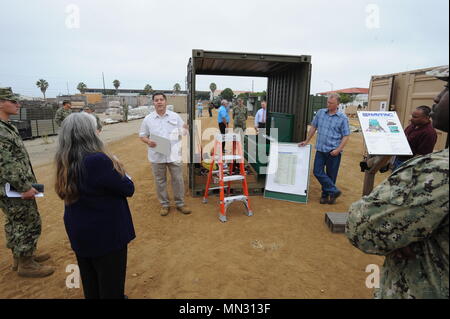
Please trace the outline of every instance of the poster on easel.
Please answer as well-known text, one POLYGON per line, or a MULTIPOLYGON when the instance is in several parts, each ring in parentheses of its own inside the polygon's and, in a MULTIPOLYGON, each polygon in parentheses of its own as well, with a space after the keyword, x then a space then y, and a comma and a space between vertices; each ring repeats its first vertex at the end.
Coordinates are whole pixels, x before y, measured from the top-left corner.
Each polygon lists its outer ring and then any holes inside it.
POLYGON ((369 155, 413 155, 400 121, 396 112, 388 111, 360 111, 357 112, 366 147, 369 155))
POLYGON ((297 143, 271 143, 269 162, 266 177, 266 182, 264 196, 266 198, 282 200, 301 203, 306 203, 308 196, 309 173, 311 154, 311 145, 307 145, 303 147, 298 147, 297 143))

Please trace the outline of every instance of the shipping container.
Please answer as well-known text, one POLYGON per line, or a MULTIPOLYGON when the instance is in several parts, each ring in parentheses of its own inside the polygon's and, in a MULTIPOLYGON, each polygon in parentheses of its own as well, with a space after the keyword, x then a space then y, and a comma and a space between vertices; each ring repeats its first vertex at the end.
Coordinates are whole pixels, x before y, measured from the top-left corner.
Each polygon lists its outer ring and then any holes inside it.
MULTIPOLYGON (((406 128, 409 124, 412 112, 419 106, 424 105, 432 107, 434 97, 439 94, 447 83, 432 76, 426 75, 426 72, 437 68, 434 67, 384 75, 376 75, 371 77, 369 92, 369 99, 368 110, 373 111, 396 111, 403 127, 406 128)), ((437 130, 438 139, 435 147, 435 151, 444 149, 446 145, 448 136, 447 133, 437 130)))
MULTIPOLYGON (((204 183, 195 181, 195 174, 201 160, 201 132, 196 132, 194 126, 196 100, 195 99, 196 75, 215 75, 263 77, 268 79, 267 90, 267 103, 268 119, 271 112, 291 114, 292 130, 287 134, 291 137, 291 141, 302 141, 306 136, 308 116, 311 73, 311 55, 284 55, 253 53, 219 52, 193 49, 187 68, 188 98, 187 102, 190 132, 190 145, 189 186, 194 196, 198 196, 205 187, 204 183)), ((270 134, 270 125, 267 132, 270 134)), ((253 188, 250 183, 249 188, 253 188)))
POLYGON ((315 115, 318 110, 323 108, 327 108, 327 97, 325 96, 319 95, 313 96, 315 95, 310 95, 309 100, 308 118, 307 122, 309 125, 312 121, 315 115))

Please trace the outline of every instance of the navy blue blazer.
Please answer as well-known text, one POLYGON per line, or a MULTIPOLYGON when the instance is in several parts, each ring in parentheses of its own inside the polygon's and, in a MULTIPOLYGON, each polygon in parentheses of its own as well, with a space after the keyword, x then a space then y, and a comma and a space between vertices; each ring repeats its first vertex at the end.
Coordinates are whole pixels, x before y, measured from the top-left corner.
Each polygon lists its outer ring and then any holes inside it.
POLYGON ((134 184, 127 176, 122 177, 113 167, 112 161, 103 153, 94 153, 88 155, 83 159, 84 173, 80 176, 77 184, 79 192, 79 199, 71 205, 65 205, 64 221, 65 226, 72 248, 79 257, 98 257, 123 248, 136 237, 130 211, 126 197, 131 197, 134 192, 134 184))

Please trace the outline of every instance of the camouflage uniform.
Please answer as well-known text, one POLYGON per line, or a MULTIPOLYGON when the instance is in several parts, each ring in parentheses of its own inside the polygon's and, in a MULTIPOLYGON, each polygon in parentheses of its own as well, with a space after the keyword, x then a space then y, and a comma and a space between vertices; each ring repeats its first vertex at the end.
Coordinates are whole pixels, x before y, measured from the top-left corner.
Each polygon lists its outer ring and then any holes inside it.
POLYGON ((449 158, 449 149, 412 159, 406 162, 385 181, 373 190, 371 194, 352 204, 346 228, 346 234, 352 244, 366 253, 386 256, 380 280, 380 288, 375 291, 375 298, 449 298, 449 158), (401 259, 395 256, 397 250, 405 247, 409 248, 416 256, 411 259, 401 259))
POLYGON ((100 119, 97 114, 93 113, 91 114, 96 118, 97 126, 97 130, 100 131, 102 130, 102 125, 100 119))
POLYGON ((6 235, 7 247, 12 250, 14 256, 19 257, 32 256, 36 248, 37 242, 41 232, 41 220, 35 199, 25 200, 18 198, 9 198, 5 196, 4 184, 8 183, 19 192, 25 192, 32 188, 32 183, 36 183, 36 179, 31 165, 29 157, 21 138, 16 128, 6 121, 0 120, 0 208, 4 211, 6 218, 5 231, 6 235))
POLYGON ((234 128, 236 128, 240 127, 244 132, 246 129, 246 121, 248 117, 248 112, 246 107, 238 105, 233 108, 233 114, 234 124, 234 128))
POLYGON ((72 113, 72 109, 66 109, 63 107, 61 107, 56 111, 55 116, 55 121, 58 126, 62 126, 61 125, 64 119, 72 113))

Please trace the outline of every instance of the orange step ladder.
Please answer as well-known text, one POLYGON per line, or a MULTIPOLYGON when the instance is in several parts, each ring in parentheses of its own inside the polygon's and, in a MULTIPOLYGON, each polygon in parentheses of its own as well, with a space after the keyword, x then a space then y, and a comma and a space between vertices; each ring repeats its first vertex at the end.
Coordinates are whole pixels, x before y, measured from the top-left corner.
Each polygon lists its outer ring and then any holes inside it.
POLYGON ((253 215, 250 205, 243 152, 240 134, 230 133, 232 134, 217 134, 212 155, 203 201, 206 204, 208 200, 209 191, 216 189, 220 189, 220 207, 219 220, 223 222, 227 222, 226 210, 234 202, 240 201, 244 203, 246 209, 245 213, 248 217, 253 215), (243 195, 230 196, 231 188, 231 182, 242 180, 243 195), (233 142, 232 153, 231 155, 227 155, 223 154, 222 146, 222 142, 233 142), (236 160, 239 167, 239 174, 233 176, 236 160), (214 171, 214 165, 216 161, 218 165, 218 170, 214 171), (210 187, 212 182, 220 185, 216 187, 210 187), (228 188, 227 197, 225 197, 225 188, 228 188), (230 166, 223 162, 230 162, 230 166))

